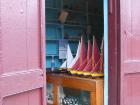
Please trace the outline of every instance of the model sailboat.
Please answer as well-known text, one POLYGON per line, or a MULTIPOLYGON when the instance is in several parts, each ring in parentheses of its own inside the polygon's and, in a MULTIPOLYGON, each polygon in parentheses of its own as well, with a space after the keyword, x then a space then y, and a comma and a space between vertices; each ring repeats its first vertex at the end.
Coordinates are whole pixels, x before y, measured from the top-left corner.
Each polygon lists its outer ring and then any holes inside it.
POLYGON ((64 63, 62 64, 60 68, 63 69, 65 69, 69 68, 70 65, 74 58, 73 57, 69 44, 68 43, 67 50, 66 59, 64 63))
POLYGON ((92 68, 93 69, 89 72, 91 72, 91 76, 93 77, 98 76, 99 77, 100 76, 104 76, 104 75, 101 71, 100 73, 101 70, 99 69, 104 69, 102 67, 104 55, 103 52, 104 52, 103 49, 104 51, 103 47, 104 49, 103 45, 103 41, 102 40, 101 52, 102 52, 100 56, 99 49, 98 50, 97 46, 95 42, 94 49, 94 57, 93 55, 94 59, 94 62, 92 68))
MULTIPOLYGON (((99 50, 97 44, 95 37, 93 37, 93 46, 90 46, 90 43, 88 46, 88 53, 91 53, 86 66, 85 67, 83 71, 83 75, 87 76, 91 75, 91 72, 99 60, 100 56, 99 50)), ((88 56, 87 55, 87 57, 88 57, 88 56)))
POLYGON ((87 53, 86 55, 86 45, 85 45, 83 37, 81 37, 81 41, 80 52, 78 60, 76 62, 72 67, 71 73, 73 74, 77 74, 77 71, 80 66, 84 63, 85 63, 87 53))
POLYGON ((90 71, 92 70, 92 58, 94 50, 93 52, 93 47, 90 42, 89 44, 88 42, 88 53, 87 60, 88 60, 87 64, 83 70, 83 75, 85 76, 90 75, 90 71))
POLYGON ((103 75, 104 57, 104 50, 103 43, 102 41, 101 51, 101 55, 95 38, 94 36, 93 39, 93 46, 90 41, 89 39, 88 44, 88 50, 86 50, 86 47, 83 37, 81 37, 81 44, 79 40, 79 42, 78 49, 77 47, 77 52, 75 57, 74 59, 70 48, 68 44, 67 51, 66 61, 62 64, 61 68, 66 69, 72 74, 84 75, 85 76, 100 77, 105 75, 103 75))
POLYGON ((80 57, 81 44, 80 41, 79 42, 76 55, 75 57, 69 66, 68 67, 70 71, 72 68, 78 60, 80 57))
POLYGON ((92 56, 92 45, 89 39, 88 41, 88 49, 87 56, 85 60, 80 66, 78 69, 77 74, 79 75, 83 74, 84 69, 88 63, 90 59, 92 56))

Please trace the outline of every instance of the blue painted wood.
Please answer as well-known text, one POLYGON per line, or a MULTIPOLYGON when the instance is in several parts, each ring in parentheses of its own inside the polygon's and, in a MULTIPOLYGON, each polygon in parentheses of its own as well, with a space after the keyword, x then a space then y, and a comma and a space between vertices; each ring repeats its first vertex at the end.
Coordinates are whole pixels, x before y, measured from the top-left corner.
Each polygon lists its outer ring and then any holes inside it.
POLYGON ((60 27, 51 26, 47 26, 46 29, 46 39, 53 39, 51 40, 56 39, 61 39, 62 38, 61 31, 60 27))
POLYGON ((104 54, 104 105, 108 105, 108 0, 104 0, 104 51, 105 49, 104 54))
MULTIPOLYGON (((97 21, 102 19, 102 15, 97 13, 93 13, 92 10, 87 14, 87 12, 86 3, 85 0, 69 0, 66 2, 63 1, 65 0, 46 0, 46 46, 47 44, 46 49, 47 52, 46 57, 47 61, 46 66, 50 68, 51 61, 52 60, 47 58, 50 57, 50 54, 59 55, 58 52, 58 48, 59 46, 57 45, 59 41, 59 39, 64 39, 64 37, 65 33, 66 33, 72 37, 78 35, 79 33, 84 34, 85 34, 86 27, 87 23, 87 16, 89 19, 91 25, 92 23, 93 28, 92 31, 92 35, 101 36, 103 35, 103 28, 99 28, 102 27, 103 27, 103 21, 97 21), (68 18, 66 23, 65 24, 61 24, 58 20, 58 15, 61 10, 65 7, 66 4, 69 7, 64 9, 69 12, 69 16, 71 16, 71 14, 73 14, 72 19, 73 17, 74 22, 72 21, 68 18), (81 6, 83 5, 84 6, 80 9, 76 9, 72 8, 75 7, 77 3, 77 2, 81 1, 79 2, 83 1, 84 2, 81 6)), ((77 53, 76 52, 76 49, 78 44, 78 40, 75 40, 69 39, 70 46, 72 50, 73 54, 77 53)), ((57 61, 61 61, 55 63, 59 63, 55 66, 59 68, 59 66, 62 62, 62 60, 60 60, 57 58, 56 57, 57 61)))
MULTIPOLYGON (((55 68, 57 68, 61 66, 62 62, 62 60, 57 59, 60 57, 56 56, 55 57, 54 61, 55 65, 55 68)), ((51 68, 51 63, 52 57, 51 56, 47 56, 46 59, 47 59, 46 63, 46 67, 49 68, 51 68)))
POLYGON ((48 44, 47 42, 46 49, 46 55, 58 55, 58 46, 59 48, 58 42, 49 42, 48 44), (48 51, 48 49, 49 49, 49 50, 48 51))

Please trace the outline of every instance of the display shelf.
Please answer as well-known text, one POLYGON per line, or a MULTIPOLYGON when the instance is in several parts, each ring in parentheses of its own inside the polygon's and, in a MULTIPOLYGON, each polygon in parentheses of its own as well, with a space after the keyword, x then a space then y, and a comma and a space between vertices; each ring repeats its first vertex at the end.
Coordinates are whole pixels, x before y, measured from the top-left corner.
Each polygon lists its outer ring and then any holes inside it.
POLYGON ((76 27, 85 28, 85 26, 83 25, 69 24, 64 24, 64 26, 69 27, 76 27))
MULTIPOLYGON (((68 40, 68 42, 72 51, 73 55, 75 55, 76 51, 73 51, 73 49, 77 49, 78 43, 80 39, 74 38, 72 38, 83 34, 86 33, 86 28, 89 23, 92 26, 92 30, 91 34, 96 35, 102 35, 103 33, 103 28, 99 28, 104 26, 102 25, 104 24, 99 24, 103 21, 94 21, 97 20, 101 20, 102 16, 102 14, 101 12, 97 13, 94 8, 89 8, 89 5, 87 1, 83 0, 46 0, 46 8, 45 6, 46 12, 46 47, 47 54, 50 54, 55 55, 53 54, 59 55, 59 48, 58 44, 59 40, 64 39, 68 40), (64 10, 68 12, 68 15, 65 23, 61 23, 58 18, 59 18, 59 13, 62 11, 60 10, 64 10), (69 37, 66 36, 68 35, 69 37)), ((49 67, 51 63, 51 59, 47 59, 47 66, 45 67, 49 67)), ((60 62, 56 62, 56 67, 59 68, 59 67, 62 62, 62 60, 60 64, 60 62)), ((58 56, 54 58, 58 61, 60 61, 59 57, 58 56)), ((51 58, 52 57, 47 55, 46 54, 47 58, 51 58)))
POLYGON ((66 39, 70 42, 79 42, 80 39, 66 39))
MULTIPOLYGON (((66 40, 73 42, 79 42, 80 40, 80 38, 63 38, 66 40)), ((45 40, 50 42, 53 41, 57 41, 55 42, 62 40, 60 39, 47 39, 45 40)))
POLYGON ((80 19, 79 20, 77 16, 74 20, 66 19, 68 20, 64 23, 67 25, 67 24, 74 25, 78 25, 85 26, 86 25, 85 22, 86 24, 85 20, 83 23, 83 21, 85 18, 80 19), (82 19, 83 19, 83 20, 82 20, 82 19))
POLYGON ((47 55, 46 53, 46 57, 50 57, 55 56, 53 57, 58 57, 60 55, 47 55))
POLYGON ((85 28, 86 27, 83 23, 82 25, 78 24, 64 24, 52 22, 47 22, 46 25, 52 25, 56 26, 54 25, 58 26, 65 25, 63 26, 70 27, 78 27, 85 28))
POLYGON ((47 39, 45 40, 51 42, 52 41, 56 41, 56 42, 60 40, 61 39, 47 39))
MULTIPOLYGON (((63 61, 59 59, 58 60, 59 56, 54 56, 54 68, 59 68, 61 66, 62 62, 63 61)), ((52 57, 50 56, 46 56, 47 60, 46 62, 46 66, 47 70, 49 68, 51 68, 52 57)))
POLYGON ((60 10, 60 8, 50 7, 44 7, 47 9, 56 10, 60 10))
POLYGON ((61 24, 59 23, 51 22, 47 22, 46 25, 54 25, 61 26, 61 24))
MULTIPOLYGON (((66 74, 58 73, 60 74, 56 73, 57 74, 53 73, 46 73, 47 77, 46 75, 47 79, 46 77, 46 82, 50 84, 53 84, 52 91, 51 91, 53 95, 53 100, 52 100, 54 105, 64 105, 59 103, 60 99, 59 101, 60 97, 63 97, 66 93, 66 96, 70 95, 71 97, 72 95, 81 97, 81 99, 82 105, 97 105, 103 105, 103 90, 104 84, 103 86, 104 81, 103 78, 95 78, 95 79, 79 77, 75 76, 73 76, 66 74), (83 97, 77 92, 88 92, 89 96, 83 97), (60 90, 61 87, 65 88, 69 88, 67 92, 66 91, 62 91, 65 93, 61 93, 60 90), (91 99, 86 101, 87 102, 90 104, 85 104, 85 101, 84 101, 86 97, 88 97, 88 99, 91 99), (71 89, 76 89, 75 91, 71 90, 72 92, 68 91, 71 89)), ((74 105, 78 105, 78 104, 71 104, 74 105)), ((79 105, 80 105, 81 105, 80 103, 79 105)))

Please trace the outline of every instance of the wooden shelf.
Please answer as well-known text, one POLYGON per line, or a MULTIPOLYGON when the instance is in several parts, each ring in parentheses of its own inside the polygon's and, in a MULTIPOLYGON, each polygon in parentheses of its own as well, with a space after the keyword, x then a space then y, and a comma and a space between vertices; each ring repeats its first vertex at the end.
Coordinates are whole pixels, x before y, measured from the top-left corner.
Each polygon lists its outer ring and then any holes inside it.
MULTIPOLYGON (((79 42, 80 39, 64 39, 66 40, 74 42, 79 42)), ((60 39, 46 39, 46 41, 58 41, 62 39, 60 39)))
MULTIPOLYGON (((56 0, 52 0, 50 1, 48 0, 45 8, 46 10, 46 14, 48 11, 48 15, 46 15, 46 29, 49 29, 45 32, 47 33, 46 36, 47 36, 46 41, 46 44, 55 43, 55 44, 59 44, 59 39, 57 38, 64 39, 65 39, 65 33, 69 34, 67 35, 71 35, 75 36, 79 34, 80 33, 84 33, 86 29, 88 23, 91 23, 96 24, 96 21, 93 20, 93 23, 90 19, 94 18, 92 17, 97 17, 102 16, 101 12, 97 13, 99 12, 94 11, 93 7, 92 9, 88 8, 89 6, 89 4, 85 2, 86 3, 83 3, 80 0, 77 6, 79 5, 79 7, 75 7, 75 0, 74 2, 70 2, 70 4, 68 4, 69 0, 66 4, 65 1, 61 0, 61 2, 60 2, 56 0), (59 18, 59 12, 61 12, 61 10, 64 10, 68 12, 69 14, 67 18, 65 23, 61 23, 58 18, 59 18), (52 33, 54 35, 51 37, 52 33), (81 6, 80 3, 81 3, 83 4, 81 6), (47 38, 51 38, 49 39, 47 39, 47 38), (54 40, 53 38, 54 36, 54 40), (100 16, 97 16, 98 15, 100 16)), ((67 37, 68 42, 69 44, 74 43, 75 46, 77 46, 80 39, 73 39, 69 37, 69 38, 67 37)), ((98 34, 98 30, 99 32, 101 31, 102 33, 100 34, 103 34, 103 29, 98 29, 101 27, 97 26, 99 27, 91 27, 93 28, 92 33, 94 33, 94 35, 98 34)), ((75 49, 75 48, 72 44, 71 50, 75 49)), ((49 52, 52 53, 53 53, 53 50, 49 52)), ((53 47, 56 49, 54 45, 53 47)), ((58 60, 59 60, 58 56, 57 59, 58 60)), ((51 62, 49 59, 49 63, 51 62)), ((83 0, 83 2, 85 1, 86 0, 83 0)), ((48 58, 50 57, 48 56, 47 56, 48 58)), ((95 26, 94 24, 93 26, 95 26)), ((48 52, 48 49, 47 50, 48 52)))
POLYGON ((75 24, 67 24, 69 23, 65 24, 52 22, 46 22, 46 25, 54 25, 59 26, 63 25, 67 27, 78 27, 85 28, 86 26, 85 25, 75 24))
POLYGON ((69 27, 76 27, 85 28, 87 26, 82 25, 70 24, 64 24, 64 26, 69 27))
POLYGON ((79 42, 80 39, 67 39, 68 41, 75 42, 79 42))
POLYGON ((46 41, 58 41, 62 39, 60 39, 46 39, 46 41))
POLYGON ((47 9, 57 10, 61 10, 59 8, 51 7, 44 7, 47 9))
POLYGON ((46 53, 46 57, 50 57, 54 56, 55 57, 59 57, 59 55, 54 55, 56 54, 52 55, 54 54, 50 55, 47 55, 46 53))
MULTIPOLYGON (((59 42, 59 39, 47 39, 46 42, 59 42)), ((64 39, 69 41, 67 42, 77 42, 78 44, 79 40, 77 39, 66 39, 64 39)))
POLYGON ((59 26, 63 24, 60 23, 50 22, 46 22, 46 25, 54 25, 59 26))

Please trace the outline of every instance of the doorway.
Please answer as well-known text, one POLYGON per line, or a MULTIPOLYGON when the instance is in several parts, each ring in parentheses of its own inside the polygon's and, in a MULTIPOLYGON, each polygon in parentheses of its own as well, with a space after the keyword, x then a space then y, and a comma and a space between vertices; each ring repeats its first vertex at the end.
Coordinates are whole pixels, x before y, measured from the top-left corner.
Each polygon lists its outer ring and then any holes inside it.
MULTIPOLYGON (((78 47, 79 38, 84 34, 87 34, 87 29, 91 30, 90 35, 86 35, 85 39, 90 39, 92 40, 93 35, 97 38, 98 47, 101 46, 102 38, 104 38, 104 47, 105 51, 104 56, 104 84, 104 105, 108 105, 108 1, 106 0, 93 0, 95 1, 89 0, 82 0, 81 3, 77 0, 76 1, 70 0, 68 3, 68 0, 46 0, 46 50, 46 70, 50 71, 56 69, 60 68, 64 61, 65 61, 65 56, 64 58, 66 48, 64 49, 59 49, 61 45, 69 44, 72 51, 73 56, 76 56, 76 51, 78 47), (83 5, 75 5, 77 4, 81 4, 83 5), (98 16, 94 15, 98 14, 98 16), (82 6, 84 7, 79 7, 82 6), (76 9, 74 8, 77 7, 76 9), (89 26, 90 28, 87 27, 89 26)), ((88 44, 86 41, 84 43, 88 44)))

